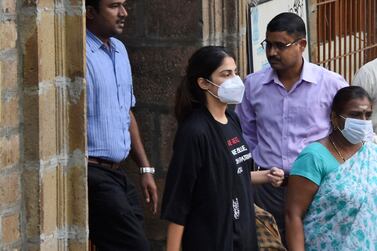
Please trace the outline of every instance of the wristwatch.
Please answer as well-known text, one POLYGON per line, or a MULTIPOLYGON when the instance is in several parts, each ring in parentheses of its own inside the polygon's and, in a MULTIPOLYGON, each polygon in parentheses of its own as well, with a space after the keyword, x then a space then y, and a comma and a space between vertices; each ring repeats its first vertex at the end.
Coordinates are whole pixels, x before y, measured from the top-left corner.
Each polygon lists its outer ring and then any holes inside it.
POLYGON ((153 167, 140 167, 140 174, 151 173, 149 174, 154 174, 155 172, 155 168, 153 167))

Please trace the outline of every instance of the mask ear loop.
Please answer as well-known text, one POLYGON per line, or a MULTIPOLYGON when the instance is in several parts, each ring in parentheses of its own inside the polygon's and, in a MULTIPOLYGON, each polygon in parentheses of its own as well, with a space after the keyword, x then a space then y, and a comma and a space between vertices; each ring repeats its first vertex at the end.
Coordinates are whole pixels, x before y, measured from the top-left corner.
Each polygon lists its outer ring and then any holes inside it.
POLYGON ((333 130, 339 130, 337 126, 336 126, 332 120, 331 119, 331 123, 333 130))
POLYGON ((207 89, 206 91, 209 93, 214 97, 218 99, 220 98, 207 89))
POLYGON ((333 112, 331 114, 330 122, 334 131, 337 130, 341 131, 340 130, 339 127, 336 125, 334 121, 335 121, 336 116, 339 116, 333 112))
MULTIPOLYGON (((346 117, 343 116, 339 114, 340 115, 335 115, 337 116, 343 119, 345 120, 343 121, 346 121, 346 117)), ((341 130, 338 125, 337 128, 340 132, 341 130)))
POLYGON ((214 83, 208 79, 205 79, 206 81, 215 86, 219 88, 220 86, 214 83))
MULTIPOLYGON (((215 86, 218 88, 220 87, 220 86, 207 79, 205 79, 206 81, 215 86)), ((212 95, 214 97, 218 99, 219 99, 219 97, 213 93, 208 89, 206 91, 212 95)))
POLYGON ((340 116, 342 116, 335 113, 336 112, 331 112, 331 115, 330 122, 334 131, 337 130, 340 132, 342 131, 339 127, 339 126, 336 120, 337 120, 336 118, 340 116))

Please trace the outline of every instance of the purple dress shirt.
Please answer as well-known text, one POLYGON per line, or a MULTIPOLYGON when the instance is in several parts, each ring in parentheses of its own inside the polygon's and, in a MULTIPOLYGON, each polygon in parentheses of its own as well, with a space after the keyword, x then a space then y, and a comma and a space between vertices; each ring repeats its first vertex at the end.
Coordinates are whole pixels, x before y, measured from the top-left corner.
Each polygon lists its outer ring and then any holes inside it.
POLYGON ((256 165, 266 168, 270 168, 274 166, 282 168, 288 173, 291 168, 292 164, 302 149, 310 143, 318 140, 328 135, 331 129, 330 124, 330 113, 333 97, 339 89, 348 85, 344 78, 337 74, 317 65, 304 61, 303 69, 299 80, 295 83, 290 91, 287 91, 279 80, 275 71, 270 67, 255 73, 248 75, 245 80, 245 94, 242 103, 236 106, 236 112, 240 119, 244 137, 249 146, 256 165))

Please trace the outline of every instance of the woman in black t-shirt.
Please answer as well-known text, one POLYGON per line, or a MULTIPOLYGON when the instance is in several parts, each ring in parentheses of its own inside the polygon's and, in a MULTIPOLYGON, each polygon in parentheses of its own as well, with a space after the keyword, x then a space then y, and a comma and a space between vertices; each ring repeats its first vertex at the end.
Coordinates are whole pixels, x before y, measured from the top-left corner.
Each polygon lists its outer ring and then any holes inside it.
POLYGON ((162 207, 162 218, 169 220, 167 242, 167 251, 178 251, 181 246, 184 251, 233 251, 258 250, 256 237, 253 192, 251 183, 256 184, 270 182, 277 187, 281 184, 284 174, 282 170, 275 168, 265 171, 251 172, 251 153, 242 137, 242 133, 237 116, 231 111, 226 109, 228 104, 236 104, 242 101, 244 90, 244 84, 237 74, 237 69, 234 58, 224 47, 214 46, 208 46, 200 49, 193 54, 189 61, 185 77, 177 91, 175 111, 178 122, 178 129, 175 139, 172 158, 167 176, 162 207))

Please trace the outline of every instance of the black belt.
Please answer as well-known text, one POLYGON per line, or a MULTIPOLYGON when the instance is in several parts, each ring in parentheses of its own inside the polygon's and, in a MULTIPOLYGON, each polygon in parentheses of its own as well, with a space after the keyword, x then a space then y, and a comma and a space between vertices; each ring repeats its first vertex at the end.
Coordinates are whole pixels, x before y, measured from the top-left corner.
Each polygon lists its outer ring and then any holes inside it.
POLYGON ((103 167, 114 169, 116 169, 120 167, 120 163, 117 163, 107 160, 95 157, 90 157, 89 155, 88 159, 88 163, 91 164, 103 167))

